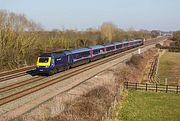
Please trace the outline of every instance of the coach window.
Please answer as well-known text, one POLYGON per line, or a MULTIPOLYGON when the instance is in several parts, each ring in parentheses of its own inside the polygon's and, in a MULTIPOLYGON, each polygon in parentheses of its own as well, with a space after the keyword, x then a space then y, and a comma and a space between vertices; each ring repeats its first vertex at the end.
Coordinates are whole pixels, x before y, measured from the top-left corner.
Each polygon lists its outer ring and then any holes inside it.
POLYGON ((97 50, 94 50, 94 54, 98 54, 99 53, 99 49, 95 49, 97 50))
POLYGON ((80 56, 85 57, 87 57, 91 54, 88 52, 84 52, 80 54, 82 55, 80 56))
POLYGON ((102 54, 104 52, 103 49, 100 49, 100 53, 102 54))
POLYGON ((109 51, 113 50, 112 49, 112 47, 109 47, 109 51))
POLYGON ((121 45, 117 45, 117 49, 121 48, 123 46, 121 45))
POLYGON ((110 47, 107 47, 106 51, 110 51, 110 47))
POLYGON ((83 53, 79 53, 79 58, 80 58, 84 57, 84 53, 82 52, 83 53))
POLYGON ((114 46, 112 46, 111 45, 110 50, 114 50, 114 46))
POLYGON ((117 44, 116 49, 119 49, 120 47, 120 45, 118 45, 117 44))
POLYGON ((81 57, 85 57, 85 53, 83 52, 81 53, 80 54, 81 57))
POLYGON ((77 58, 78 60, 79 56, 78 54, 74 54, 73 56, 76 60, 77 58))
POLYGON ((107 51, 110 51, 110 47, 109 48, 108 46, 107 51))
POLYGON ((90 52, 89 51, 86 53, 88 58, 89 55, 90 57, 90 52))

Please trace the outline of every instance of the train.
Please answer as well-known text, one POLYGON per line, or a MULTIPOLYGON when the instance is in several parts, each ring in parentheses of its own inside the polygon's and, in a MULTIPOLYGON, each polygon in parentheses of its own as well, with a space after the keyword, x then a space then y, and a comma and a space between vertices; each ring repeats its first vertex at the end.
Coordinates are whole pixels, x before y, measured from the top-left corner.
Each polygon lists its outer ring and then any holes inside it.
POLYGON ((128 50, 132 48, 138 47, 143 45, 144 43, 144 38, 138 38, 136 39, 127 41, 115 42, 102 45, 98 45, 81 48, 77 48, 69 50, 60 51, 45 53, 41 53, 37 60, 36 69, 36 70, 38 73, 39 74, 43 74, 52 75, 59 72, 67 70, 71 68, 98 60, 112 55, 115 54, 128 50))

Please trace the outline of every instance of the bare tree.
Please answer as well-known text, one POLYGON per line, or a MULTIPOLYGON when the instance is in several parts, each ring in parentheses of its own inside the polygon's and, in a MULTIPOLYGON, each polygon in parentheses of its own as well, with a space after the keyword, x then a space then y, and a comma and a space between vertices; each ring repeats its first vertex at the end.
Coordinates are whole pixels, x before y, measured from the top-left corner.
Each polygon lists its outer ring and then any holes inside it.
POLYGON ((115 32, 117 29, 117 27, 113 24, 110 22, 107 22, 103 23, 100 29, 101 29, 101 33, 102 39, 107 40, 109 41, 107 42, 111 42, 115 33, 115 32))
POLYGON ((34 33, 34 31, 38 31, 42 28, 39 26, 34 22, 29 20, 23 15, 17 14, 10 12, 8 12, 4 10, 0 10, 0 59, 0 65, 1 69, 6 68, 13 68, 21 66, 24 64, 26 64, 26 62, 31 60, 32 54, 34 50, 33 50, 35 47, 34 43, 36 39, 37 36, 34 33))

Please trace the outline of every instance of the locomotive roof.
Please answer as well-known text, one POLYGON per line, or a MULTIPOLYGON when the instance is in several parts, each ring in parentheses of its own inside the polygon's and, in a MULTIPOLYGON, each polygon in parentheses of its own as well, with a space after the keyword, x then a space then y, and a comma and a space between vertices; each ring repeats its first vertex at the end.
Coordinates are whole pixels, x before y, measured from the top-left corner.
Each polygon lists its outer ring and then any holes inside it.
POLYGON ((76 53, 80 53, 90 51, 90 49, 88 48, 78 48, 76 49, 71 50, 69 51, 73 54, 76 53))
POLYGON ((40 57, 51 57, 52 56, 51 53, 42 53, 41 52, 40 57))
POLYGON ((67 55, 71 54, 71 52, 67 50, 63 51, 59 51, 46 53, 42 53, 41 52, 40 57, 57 57, 65 55, 67 55))

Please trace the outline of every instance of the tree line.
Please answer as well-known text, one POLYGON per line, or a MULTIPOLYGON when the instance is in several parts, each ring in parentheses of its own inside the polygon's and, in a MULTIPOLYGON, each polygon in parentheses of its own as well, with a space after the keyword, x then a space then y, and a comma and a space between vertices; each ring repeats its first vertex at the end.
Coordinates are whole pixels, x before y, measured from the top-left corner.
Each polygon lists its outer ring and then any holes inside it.
POLYGON ((180 31, 178 31, 174 33, 173 37, 174 43, 175 41, 174 45, 178 47, 180 47, 180 31))
POLYGON ((33 21, 28 19, 25 15, 21 14, 17 14, 3 10, 0 10, 0 66, 0 70, 5 70, 17 68, 24 66, 36 64, 35 63, 38 56, 41 52, 48 52, 60 50, 76 48, 99 44, 110 43, 114 41, 119 41, 126 40, 143 37, 144 38, 150 38, 152 37, 151 33, 146 32, 142 31, 134 31, 136 30, 125 31, 119 28, 111 22, 105 22, 97 29, 90 28, 85 31, 69 30, 59 30, 45 31, 41 25, 36 23, 33 21))

